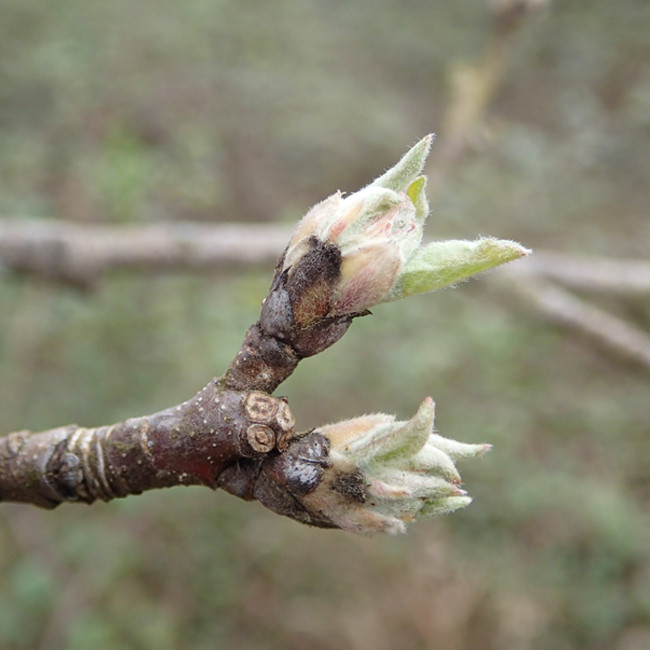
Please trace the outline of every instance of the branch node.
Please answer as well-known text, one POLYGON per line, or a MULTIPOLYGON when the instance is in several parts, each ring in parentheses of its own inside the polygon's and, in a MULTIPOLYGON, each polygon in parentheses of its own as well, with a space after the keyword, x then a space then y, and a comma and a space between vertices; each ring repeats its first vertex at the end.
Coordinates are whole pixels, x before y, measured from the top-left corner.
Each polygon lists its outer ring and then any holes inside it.
POLYGON ((276 443, 275 435, 270 427, 264 424, 254 424, 247 428, 247 440, 250 446, 256 451, 262 453, 268 453, 275 447, 276 443))

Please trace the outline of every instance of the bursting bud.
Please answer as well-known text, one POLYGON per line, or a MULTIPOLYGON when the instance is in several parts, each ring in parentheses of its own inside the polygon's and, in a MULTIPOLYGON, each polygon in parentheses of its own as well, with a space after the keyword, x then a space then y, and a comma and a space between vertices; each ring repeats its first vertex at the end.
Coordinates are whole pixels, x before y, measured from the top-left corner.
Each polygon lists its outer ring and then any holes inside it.
POLYGON ((327 519, 341 529, 368 535, 380 532, 405 533, 407 525, 417 519, 450 513, 471 503, 471 499, 460 486, 461 478, 455 466, 456 460, 481 456, 492 447, 488 444, 467 444, 444 438, 434 432, 434 402, 429 396, 423 402, 414 416, 409 421, 396 421, 394 416, 383 414, 371 414, 319 428, 314 432, 329 442, 328 462, 320 483, 315 489, 301 498, 302 503, 309 511, 327 519))
POLYGON ((354 317, 367 314, 372 306, 449 285, 495 266, 523 256, 531 252, 515 242, 484 237, 476 241, 443 241, 421 246, 423 226, 430 211, 425 193, 426 179, 422 172, 434 137, 429 134, 419 142, 394 166, 369 185, 354 193, 345 196, 339 191, 310 209, 300 222, 277 266, 269 294, 264 302, 260 323, 267 333, 288 343, 303 357, 318 353, 340 338, 354 317))

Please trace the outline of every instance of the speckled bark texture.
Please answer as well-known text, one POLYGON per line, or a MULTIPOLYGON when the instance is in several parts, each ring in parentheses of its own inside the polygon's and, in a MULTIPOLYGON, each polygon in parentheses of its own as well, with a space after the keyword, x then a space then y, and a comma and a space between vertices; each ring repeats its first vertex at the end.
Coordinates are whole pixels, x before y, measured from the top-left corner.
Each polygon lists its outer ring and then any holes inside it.
MULTIPOLYGON (((132 418, 116 424, 89 429, 74 424, 36 433, 21 430, 0 438, 0 501, 17 501, 51 509, 64 502, 107 501, 148 490, 179 485, 199 485, 223 489, 245 500, 258 500, 273 511, 311 525, 333 528, 338 526, 317 509, 305 507, 305 499, 322 483, 324 473, 331 470, 329 441, 317 432, 296 433, 294 420, 285 398, 269 395, 294 371, 302 357, 314 355, 333 344, 343 335, 356 315, 329 316, 334 289, 340 278, 341 255, 334 246, 324 246, 314 239, 291 275, 282 270, 284 254, 280 259, 258 322, 249 328, 240 350, 222 377, 214 380, 186 402, 151 415, 132 418)), ((356 492, 349 497, 358 501, 356 492)))
POLYGON ((72 425, 38 433, 16 432, 0 439, 0 500, 27 502, 46 507, 53 507, 64 501, 89 503, 140 493, 145 490, 180 485, 204 485, 215 488, 225 468, 243 459, 256 463, 266 453, 276 447, 278 440, 285 440, 293 434, 294 422, 285 400, 256 391, 240 392, 220 389, 214 380, 189 400, 177 406, 147 416, 132 418, 117 424, 90 429, 72 425))
MULTIPOLYGON (((293 419, 286 400, 269 395, 294 371, 301 358, 322 350, 324 337, 334 343, 347 328, 350 318, 342 319, 340 323, 324 317, 322 300, 338 277, 341 256, 334 250, 322 251, 316 246, 293 283, 287 286, 286 275, 280 274, 281 257, 259 321, 248 329, 242 347, 225 373, 184 403, 148 416, 132 418, 120 423, 89 429, 74 424, 37 433, 22 430, 0 438, 0 501, 17 501, 52 508, 63 502, 83 502, 106 501, 151 489, 181 485, 203 485, 222 488, 245 499, 258 499, 279 513, 288 507, 290 517, 300 509, 290 494, 305 492, 305 482, 313 488, 319 474, 313 457, 323 455, 322 443, 313 436, 295 436, 293 419), (294 315, 304 317, 304 295, 319 305, 319 313, 304 323, 294 315), (301 461, 290 449, 296 437, 301 450, 308 450, 309 462, 301 461), (286 462, 278 463, 283 454, 297 463, 297 473, 292 474, 286 462), (311 441, 317 449, 313 453, 307 449, 311 441), (337 330, 336 338, 327 332, 337 330)), ((310 519, 301 513, 300 520, 310 519)))

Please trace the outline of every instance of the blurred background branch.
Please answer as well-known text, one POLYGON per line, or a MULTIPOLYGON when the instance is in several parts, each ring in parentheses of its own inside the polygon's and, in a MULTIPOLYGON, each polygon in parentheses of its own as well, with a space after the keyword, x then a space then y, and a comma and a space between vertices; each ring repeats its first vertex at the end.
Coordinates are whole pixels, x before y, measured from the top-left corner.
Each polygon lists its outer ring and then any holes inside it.
MULTIPOLYGON (((82 285, 90 285, 100 280, 103 274, 117 270, 133 270, 147 272, 213 271, 224 266, 269 265, 276 262, 292 232, 293 227, 269 224, 240 224, 161 223, 142 225, 83 224, 53 220, 0 219, 0 265, 9 271, 39 275, 46 279, 82 285)), ((650 262, 642 260, 629 260, 536 250, 534 258, 525 260, 525 272, 539 274, 576 289, 599 292, 609 292, 642 296, 650 291, 650 262)))
POLYGON ((449 100, 443 114, 438 155, 435 160, 431 174, 430 184, 434 192, 438 191, 446 176, 452 174, 457 166, 473 151, 481 147, 481 142, 485 137, 487 112, 504 84, 517 44, 517 33, 525 27, 532 13, 549 4, 550 0, 491 0, 492 16, 492 27, 481 55, 474 61, 457 62, 450 67, 448 82, 449 86, 449 100))
POLYGON ((94 286, 106 272, 117 270, 136 270, 149 273, 194 270, 210 270, 229 265, 258 264, 273 265, 289 239, 291 228, 267 224, 233 224, 169 223, 117 225, 113 224, 83 224, 50 220, 26 220, 17 218, 12 220, 0 219, 0 266, 8 270, 36 275, 49 280, 90 288, 94 286))
MULTIPOLYGON (((0 220, 0 267, 85 289, 94 289, 105 273, 120 270, 135 270, 146 273, 196 271, 211 272, 220 268, 256 264, 270 266, 277 260, 290 236, 291 228, 267 224, 221 224, 215 225, 183 223, 136 225, 86 225, 50 220, 0 220)), ((552 284, 549 280, 575 289, 635 296, 642 300, 650 290, 650 263, 640 260, 624 260, 537 251, 533 258, 499 271, 496 277, 511 283, 540 313, 554 323, 588 336, 613 352, 650 368, 650 336, 624 319, 612 315, 552 284)))
MULTIPOLYGON (((638 327, 622 318, 613 315, 589 302, 574 295, 553 283, 543 279, 543 272, 536 271, 534 264, 529 268, 519 273, 510 269, 504 270, 500 273, 507 282, 507 290, 515 288, 521 298, 534 306, 539 313, 554 323, 568 328, 593 340, 611 352, 638 363, 650 370, 650 336, 638 327)), ((619 262, 615 265, 621 273, 620 278, 611 278, 606 290, 611 291, 630 290, 625 281, 629 269, 619 262)), ((554 278, 562 282, 564 275, 554 272, 554 278)), ((569 282, 575 283, 575 275, 569 275, 569 282)), ((572 268, 572 260, 565 255, 565 259, 572 268)), ((634 269, 638 263, 630 263, 630 269, 634 269)), ((633 286, 638 288, 639 282, 634 281, 633 286)))

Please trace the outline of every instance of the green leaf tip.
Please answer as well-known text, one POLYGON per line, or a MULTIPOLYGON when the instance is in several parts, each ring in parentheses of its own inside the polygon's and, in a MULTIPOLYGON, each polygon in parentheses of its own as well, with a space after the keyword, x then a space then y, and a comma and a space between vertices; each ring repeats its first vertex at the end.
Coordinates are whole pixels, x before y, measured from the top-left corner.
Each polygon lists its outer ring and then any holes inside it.
POLYGON ((398 283, 393 291, 392 300, 430 291, 459 282, 471 276, 530 254, 530 250, 513 241, 490 238, 482 238, 476 241, 454 240, 434 242, 416 251, 407 262, 398 283))
POLYGON ((429 213, 429 207, 426 195, 426 185, 427 177, 422 175, 417 177, 407 188, 406 193, 413 204, 415 208, 415 219, 418 224, 423 225, 429 213))
POLYGON ((383 187, 398 192, 406 192, 415 179, 422 174, 431 146, 435 138, 434 134, 428 134, 417 143, 392 167, 379 177, 372 182, 371 185, 383 187))
POLYGON ((472 498, 468 496, 451 496, 444 499, 436 500, 427 500, 419 513, 421 518, 437 517, 443 515, 449 514, 461 508, 467 507, 472 502, 472 498))
POLYGON ((396 460, 410 458, 419 452, 424 446, 433 430, 435 414, 435 404, 429 396, 423 401, 415 415, 408 421, 392 426, 389 435, 385 436, 381 450, 376 456, 384 460, 396 460))

